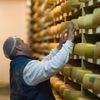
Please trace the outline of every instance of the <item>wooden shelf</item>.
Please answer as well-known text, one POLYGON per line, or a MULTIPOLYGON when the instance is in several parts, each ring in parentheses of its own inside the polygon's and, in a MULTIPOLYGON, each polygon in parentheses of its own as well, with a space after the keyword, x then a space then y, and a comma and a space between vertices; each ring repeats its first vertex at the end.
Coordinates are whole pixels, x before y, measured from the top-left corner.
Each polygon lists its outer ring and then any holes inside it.
POLYGON ((89 43, 96 44, 96 42, 100 41, 100 34, 84 34, 85 41, 83 42, 89 43))
POLYGON ((100 59, 87 58, 83 57, 83 60, 88 62, 92 64, 95 64, 100 66, 100 59))
POLYGON ((100 94, 94 94, 92 90, 87 89, 83 89, 83 95, 87 96, 88 97, 92 100, 100 100, 100 94))

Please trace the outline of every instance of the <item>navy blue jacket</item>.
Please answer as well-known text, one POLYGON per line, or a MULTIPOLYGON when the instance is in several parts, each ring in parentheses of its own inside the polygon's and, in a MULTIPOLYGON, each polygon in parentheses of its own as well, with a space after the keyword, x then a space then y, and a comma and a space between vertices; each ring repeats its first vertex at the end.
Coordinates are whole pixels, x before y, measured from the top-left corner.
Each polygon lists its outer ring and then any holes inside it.
POLYGON ((25 82, 23 78, 23 71, 27 63, 32 60, 35 60, 35 58, 33 58, 25 56, 18 56, 13 60, 11 61, 10 66, 10 94, 11 100, 55 100, 55 99, 52 92, 50 82, 50 80, 47 80, 35 86, 30 86, 27 84, 25 82))

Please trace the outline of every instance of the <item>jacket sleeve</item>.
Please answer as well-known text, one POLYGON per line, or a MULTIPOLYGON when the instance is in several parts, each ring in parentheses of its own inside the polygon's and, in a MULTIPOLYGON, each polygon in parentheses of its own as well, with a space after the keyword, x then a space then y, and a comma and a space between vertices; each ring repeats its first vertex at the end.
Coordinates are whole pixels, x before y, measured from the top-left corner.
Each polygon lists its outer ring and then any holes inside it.
POLYGON ((73 43, 71 41, 67 40, 65 44, 63 44, 63 46, 56 55, 54 55, 51 59, 46 61, 44 60, 41 61, 35 60, 30 61, 26 66, 23 72, 23 78, 25 82, 29 85, 36 85, 48 79, 53 75, 57 73, 64 65, 67 61, 68 63, 69 57, 69 56, 72 52, 73 47, 73 43))
POLYGON ((56 54, 59 50, 57 48, 53 48, 55 49, 52 49, 50 53, 49 54, 48 56, 47 54, 46 58, 45 56, 42 61, 47 61, 51 59, 55 54, 56 56, 56 54))

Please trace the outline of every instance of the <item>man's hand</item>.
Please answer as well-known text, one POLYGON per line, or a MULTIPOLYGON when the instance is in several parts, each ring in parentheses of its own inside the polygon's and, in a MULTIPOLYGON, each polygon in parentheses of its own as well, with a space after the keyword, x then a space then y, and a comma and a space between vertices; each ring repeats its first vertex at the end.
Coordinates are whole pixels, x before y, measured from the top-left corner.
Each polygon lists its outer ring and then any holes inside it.
POLYGON ((65 33, 67 33, 67 29, 65 29, 62 33, 60 37, 59 44, 57 48, 59 51, 61 49, 62 45, 66 42, 67 38, 67 34, 65 33))
POLYGON ((75 31, 74 24, 72 22, 70 22, 67 30, 68 36, 68 41, 69 39, 72 43, 74 40, 75 35, 75 31))
POLYGON ((67 39, 72 42, 74 41, 75 34, 75 30, 74 25, 72 22, 70 22, 68 28, 63 31, 60 38, 59 45, 58 44, 57 49, 60 50, 61 49, 63 44, 65 43, 67 39), (66 33, 67 33, 67 34, 66 35, 66 33))

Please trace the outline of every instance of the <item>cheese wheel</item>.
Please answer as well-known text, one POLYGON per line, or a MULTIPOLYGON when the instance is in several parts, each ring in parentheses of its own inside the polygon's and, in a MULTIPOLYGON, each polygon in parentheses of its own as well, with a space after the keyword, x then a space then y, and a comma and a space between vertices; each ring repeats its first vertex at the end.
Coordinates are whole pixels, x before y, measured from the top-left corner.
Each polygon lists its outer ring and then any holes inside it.
POLYGON ((94 51, 95 45, 94 44, 86 43, 88 44, 84 43, 79 43, 75 45, 74 50, 74 54, 78 54, 78 55, 87 57, 88 58, 93 58, 94 56, 94 51))
POLYGON ((54 14, 55 18, 61 15, 62 15, 61 6, 57 6, 55 9, 55 10, 54 14))
POLYGON ((93 23, 96 27, 100 26, 100 20, 99 22, 100 16, 100 8, 96 8, 93 12, 93 23))
POLYGON ((93 44, 86 44, 85 49, 84 53, 85 51, 85 57, 89 58, 93 58, 94 56, 94 51, 95 45, 93 44))
POLYGON ((94 49, 94 58, 100 58, 100 42, 98 42, 97 41, 96 46, 94 49))
POLYGON ((57 47, 58 43, 49 43, 48 46, 49 51, 50 50, 57 47))
POLYGON ((53 4, 58 0, 48 0, 48 4, 53 4))
POLYGON ((86 44, 84 43, 77 43, 74 47, 74 54, 77 54, 81 56, 82 56, 86 54, 83 52, 85 52, 85 48, 86 44))
POLYGON ((62 97, 63 95, 64 90, 68 88, 65 84, 64 84, 60 86, 59 89, 59 93, 62 97))
POLYGON ((78 67, 72 67, 71 75, 71 79, 74 80, 76 80, 76 74, 78 69, 81 69, 78 67))
POLYGON ((82 27, 86 29, 89 28, 93 28, 93 14, 89 14, 85 16, 84 17, 84 27, 82 27))
POLYGON ((78 69, 76 73, 76 81, 79 83, 81 83, 83 78, 85 74, 91 74, 93 72, 91 71, 86 70, 78 69))
POLYGON ((83 87, 89 89, 93 89, 93 85, 97 77, 100 77, 100 75, 96 74, 85 74, 83 78, 83 87))
POLYGON ((57 81, 54 85, 54 87, 55 91, 59 92, 59 90, 60 86, 64 84, 62 81, 57 81))
POLYGON ((65 21, 67 22, 62 22, 61 25, 61 31, 65 30, 68 26, 69 25, 69 21, 65 21))
POLYGON ((99 77, 97 77, 93 85, 93 90, 95 93, 99 93, 100 95, 100 74, 99 77))
POLYGON ((52 10, 49 14, 48 12, 47 21, 49 21, 53 20, 54 16, 54 10, 52 10))
POLYGON ((69 12, 73 9, 71 5, 71 2, 67 1, 61 4, 61 9, 63 13, 69 12))
POLYGON ((79 29, 78 24, 78 20, 77 19, 73 19, 72 21, 74 25, 74 28, 78 30, 79 29))
POLYGON ((62 74, 66 77, 70 77, 71 73, 72 67, 64 67, 63 69, 63 73, 62 74))
POLYGON ((84 16, 80 16, 82 17, 79 17, 77 23, 78 21, 78 26, 80 29, 84 28, 84 16))
POLYGON ((80 98, 81 95, 81 91, 73 90, 71 90, 65 89, 63 95, 63 100, 77 100, 79 96, 80 98))

